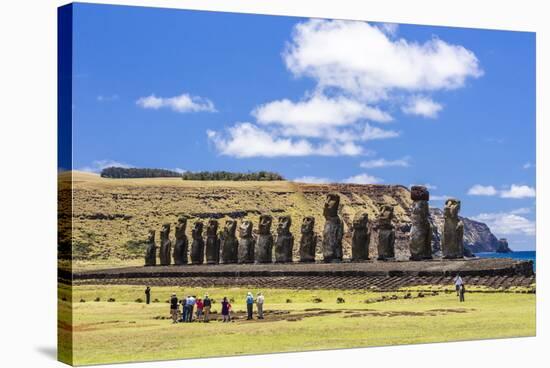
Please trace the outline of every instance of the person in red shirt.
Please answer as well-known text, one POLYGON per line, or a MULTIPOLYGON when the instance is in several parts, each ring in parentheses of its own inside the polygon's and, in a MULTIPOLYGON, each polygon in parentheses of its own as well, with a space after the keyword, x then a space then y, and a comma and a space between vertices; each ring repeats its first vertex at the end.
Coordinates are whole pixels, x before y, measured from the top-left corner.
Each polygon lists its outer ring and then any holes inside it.
POLYGON ((196 313, 197 317, 197 321, 201 321, 202 320, 204 303, 203 303, 202 299, 198 298, 196 302, 196 309, 197 307, 196 313))

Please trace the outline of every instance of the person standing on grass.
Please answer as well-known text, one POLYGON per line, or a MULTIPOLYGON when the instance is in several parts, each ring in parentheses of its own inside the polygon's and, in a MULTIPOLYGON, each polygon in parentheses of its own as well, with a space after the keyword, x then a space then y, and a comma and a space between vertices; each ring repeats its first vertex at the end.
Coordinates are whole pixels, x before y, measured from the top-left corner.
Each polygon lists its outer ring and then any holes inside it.
POLYGON ((194 296, 189 296, 187 299, 186 304, 188 308, 187 317, 187 322, 192 322, 193 320, 193 314, 194 306, 196 302, 196 300, 194 296))
POLYGON ((182 299, 181 301, 183 314, 182 319, 183 322, 187 322, 188 318, 189 309, 188 306, 188 299, 190 298, 189 294, 187 297, 182 299))
POLYGON ((204 317, 204 322, 209 322, 210 311, 211 307, 211 300, 208 295, 207 293, 204 297, 203 303, 204 317))
POLYGON ((258 319, 264 319, 263 315, 263 311, 264 297, 261 292, 258 292, 257 295, 256 301, 257 309, 258 319))
POLYGON ((221 310, 222 316, 222 322, 229 322, 229 316, 230 304, 226 297, 224 297, 222 303, 222 312, 221 310))
POLYGON ((149 286, 147 286, 145 290, 146 302, 146 304, 150 304, 150 294, 151 290, 149 286))
POLYGON ((197 316, 197 321, 201 321, 202 319, 203 313, 203 309, 204 305, 202 299, 198 298, 196 302, 196 306, 197 310, 196 312, 197 316))
POLYGON ((461 274, 457 274, 457 275, 454 280, 456 292, 457 292, 457 296, 459 296, 460 290, 460 286, 464 284, 462 279, 460 275, 461 274))
POLYGON ((177 323, 178 311, 178 301, 177 297, 175 293, 174 292, 171 296, 170 303, 170 312, 173 323, 177 323))
POLYGON ((248 292, 247 295, 246 299, 247 309, 247 320, 249 320, 253 319, 253 308, 254 300, 253 296, 251 292, 248 292))
POLYGON ((465 288, 464 284, 462 284, 460 285, 459 294, 459 301, 464 303, 465 299, 464 295, 466 291, 465 288))

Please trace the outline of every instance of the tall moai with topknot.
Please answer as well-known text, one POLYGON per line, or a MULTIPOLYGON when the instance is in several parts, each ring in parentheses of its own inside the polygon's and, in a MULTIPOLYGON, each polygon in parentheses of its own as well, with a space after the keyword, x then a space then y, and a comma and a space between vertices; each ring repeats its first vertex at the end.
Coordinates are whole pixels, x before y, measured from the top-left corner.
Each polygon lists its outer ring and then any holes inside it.
POLYGON ((221 243, 220 245, 221 249, 221 254, 220 263, 226 264, 237 263, 238 261, 238 241, 235 234, 236 232, 237 222, 232 219, 227 219, 225 223, 223 230, 220 237, 221 243))
POLYGON ((392 223, 394 212, 392 205, 382 205, 378 217, 375 227, 377 234, 377 240, 378 260, 384 260, 393 259, 395 256, 395 229, 392 223))
POLYGON ((368 220, 368 214, 363 212, 356 214, 356 215, 353 221, 352 230, 352 261, 364 261, 369 259, 369 254, 370 234, 368 220))
POLYGON ((163 226, 160 232, 160 243, 159 256, 161 265, 170 265, 171 255, 171 242, 169 234, 170 232, 170 224, 166 223, 163 226))
POLYGON ((432 258, 432 249, 431 245, 432 239, 432 227, 429 220, 429 192, 425 186, 411 186, 411 198, 413 202, 411 210, 411 227, 409 237, 410 260, 417 261, 432 258))
POLYGON ((343 256, 342 241, 344 233, 344 225, 338 214, 340 199, 339 195, 332 193, 327 195, 324 206, 323 215, 325 218, 325 222, 323 234, 322 244, 323 258, 324 262, 340 262, 343 256))
POLYGON ((280 263, 288 263, 293 261, 293 255, 294 237, 290 231, 291 223, 292 223, 291 216, 288 215, 284 216, 280 216, 278 219, 277 233, 277 237, 275 243, 275 262, 280 263))
POLYGON ((443 258, 447 259, 464 258, 464 253, 463 237, 464 233, 464 225, 462 221, 459 217, 459 212, 461 207, 461 203, 458 199, 450 198, 445 202, 444 215, 444 222, 441 240, 441 246, 443 258))
POLYGON ((187 217, 182 215, 178 219, 175 229, 175 242, 173 252, 173 259, 175 265, 186 265, 188 262, 188 239, 186 235, 187 217))
POLYGON ((202 233, 203 233, 203 229, 204 225, 202 221, 195 221, 192 231, 192 239, 193 239, 191 247, 191 263, 195 265, 204 263, 204 245, 205 245, 202 233))
POLYGON ((315 218, 312 216, 307 216, 303 218, 301 229, 301 234, 299 254, 300 254, 300 262, 315 262, 315 256, 317 241, 317 236, 314 231, 315 223, 315 218))
POLYGON ((149 230, 148 235, 146 251, 145 256, 145 266, 156 266, 156 255, 157 247, 155 243, 155 230, 149 230))
POLYGON ((260 216, 259 223, 258 232, 258 236, 256 242, 254 253, 255 263, 272 263, 272 255, 274 240, 271 231, 272 220, 272 216, 265 214, 260 216))
POLYGON ((205 251, 206 253, 206 264, 219 264, 220 248, 220 240, 218 234, 218 227, 219 225, 217 220, 212 219, 207 222, 205 251))
POLYGON ((253 225, 252 221, 248 220, 243 220, 239 227, 239 232, 238 255, 238 263, 253 263, 255 258, 254 254, 255 250, 255 240, 253 236, 253 225))

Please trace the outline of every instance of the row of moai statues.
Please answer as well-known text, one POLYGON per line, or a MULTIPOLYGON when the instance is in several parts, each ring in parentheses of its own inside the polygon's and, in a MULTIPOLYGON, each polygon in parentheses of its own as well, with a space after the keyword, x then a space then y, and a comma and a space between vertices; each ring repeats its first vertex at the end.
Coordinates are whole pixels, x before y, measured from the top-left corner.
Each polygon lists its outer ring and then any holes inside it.
MULTIPOLYGON (((293 261, 294 236, 290 231, 292 220, 288 215, 278 217, 277 236, 274 238, 271 232, 273 217, 269 215, 260 215, 257 236, 253 236, 253 223, 249 220, 242 220, 239 229, 239 239, 236 235, 237 223, 233 218, 226 220, 222 232, 218 233, 219 222, 214 219, 208 220, 206 230, 206 241, 203 236, 204 223, 199 220, 193 224, 191 247, 186 234, 187 216, 179 216, 175 231, 175 241, 172 248, 170 237, 170 224, 164 224, 160 233, 159 261, 161 265, 170 265, 172 258, 175 265, 188 264, 188 253, 192 264, 203 264, 206 259, 206 264, 231 263, 285 263, 293 261)), ((394 213, 392 205, 381 205, 377 221, 370 227, 367 213, 358 213, 353 221, 352 228, 351 261, 368 261, 371 235, 371 228, 376 233, 378 260, 387 260, 395 258, 395 228, 393 224, 394 213)), ((429 218, 429 193, 424 186, 412 186, 411 191, 412 206, 411 213, 411 226, 409 242, 410 260, 423 260, 432 258, 432 230, 429 218)), ((340 199, 337 194, 328 194, 324 205, 323 214, 325 221, 322 239, 322 253, 324 262, 340 262, 343 257, 342 241, 344 234, 344 223, 338 214, 340 199)), ((460 208, 460 200, 448 199, 445 204, 442 240, 443 258, 463 258, 463 224, 458 215, 460 208)), ((314 231, 315 217, 307 216, 302 221, 299 248, 299 262, 315 262, 317 236, 314 231)), ((145 258, 145 266, 153 266, 157 264, 157 249, 154 230, 150 230, 145 258)))

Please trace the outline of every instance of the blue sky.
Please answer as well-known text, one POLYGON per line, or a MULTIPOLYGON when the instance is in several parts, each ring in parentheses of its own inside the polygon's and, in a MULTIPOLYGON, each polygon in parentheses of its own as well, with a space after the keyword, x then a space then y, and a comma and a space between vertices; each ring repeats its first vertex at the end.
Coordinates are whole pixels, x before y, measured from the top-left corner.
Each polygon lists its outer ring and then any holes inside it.
POLYGON ((94 172, 108 165, 163 168, 183 170, 277 171, 290 180, 317 182, 343 182, 397 184, 429 184, 432 198, 431 205, 441 207, 447 195, 462 199, 462 214, 488 223, 496 236, 508 238, 513 249, 535 249, 535 33, 359 22, 347 22, 301 18, 82 4, 74 7, 73 120, 73 167, 94 172))

